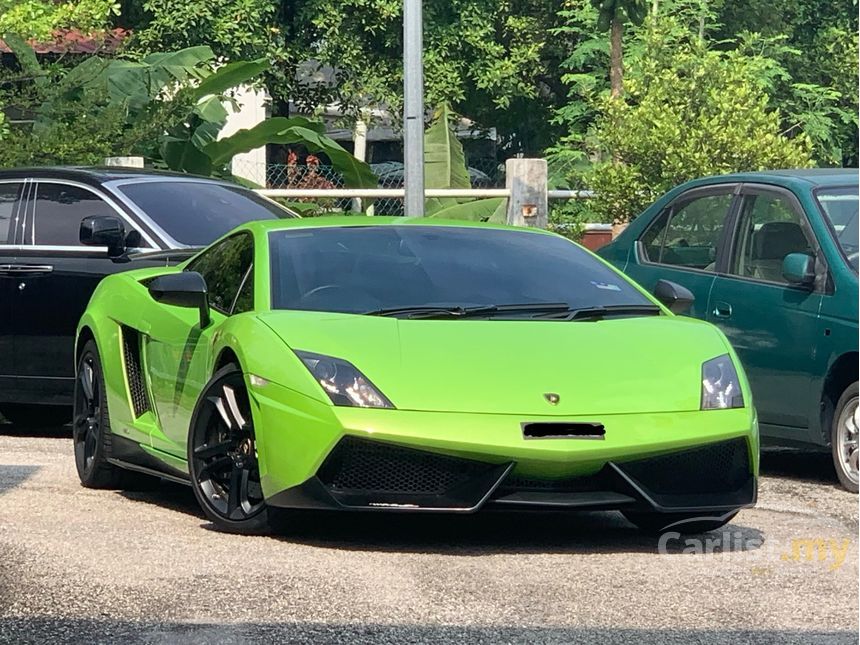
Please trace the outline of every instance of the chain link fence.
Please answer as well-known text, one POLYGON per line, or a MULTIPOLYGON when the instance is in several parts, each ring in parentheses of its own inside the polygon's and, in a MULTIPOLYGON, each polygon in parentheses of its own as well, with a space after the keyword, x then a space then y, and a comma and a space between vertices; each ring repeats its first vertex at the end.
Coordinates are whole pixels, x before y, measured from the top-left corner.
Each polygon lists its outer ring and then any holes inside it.
MULTIPOLYGON (((343 178, 332 166, 315 163, 277 164, 266 164, 264 176, 258 163, 235 159, 232 166, 232 172, 235 176, 248 178, 258 183, 262 174, 265 178, 265 188, 278 189, 322 189, 345 188, 343 178)), ((480 159, 468 167, 472 188, 496 188, 505 186, 504 166, 490 159, 480 159)), ((306 215, 363 212, 371 205, 368 200, 348 199, 334 199, 322 200, 306 198, 295 201, 308 204, 306 215)), ((379 179, 377 188, 402 188, 404 184, 404 164, 399 162, 370 163, 372 169, 379 179)), ((372 205, 375 215, 404 215, 403 198, 375 199, 372 205)))

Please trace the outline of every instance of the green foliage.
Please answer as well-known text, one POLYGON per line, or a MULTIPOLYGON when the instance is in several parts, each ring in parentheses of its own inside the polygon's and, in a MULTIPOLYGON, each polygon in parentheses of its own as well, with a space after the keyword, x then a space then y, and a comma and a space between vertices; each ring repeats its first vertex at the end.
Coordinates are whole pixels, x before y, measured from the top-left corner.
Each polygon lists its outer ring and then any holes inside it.
POLYGON ((624 221, 635 216, 657 197, 676 184, 696 177, 737 171, 810 166, 811 142, 804 133, 792 139, 783 136, 778 111, 769 108, 765 86, 756 80, 761 75, 762 61, 736 50, 722 51, 709 49, 698 38, 678 39, 651 29, 645 36, 645 50, 628 77, 628 98, 624 101, 602 100, 595 134, 603 160, 588 173, 589 185, 598 195, 590 206, 605 219, 624 221))
POLYGON ((213 69, 214 52, 207 46, 195 46, 172 52, 151 53, 138 60, 89 58, 70 69, 44 70, 23 41, 12 39, 19 62, 32 81, 28 108, 35 116, 32 128, 17 128, 0 151, 0 165, 22 165, 35 163, 98 164, 107 156, 145 155, 153 164, 188 173, 228 175, 227 166, 234 155, 274 142, 300 144, 313 151, 325 153, 349 186, 376 186, 376 178, 367 164, 360 162, 325 134, 323 125, 303 119, 272 119, 218 141, 218 136, 228 117, 224 93, 251 80, 269 67, 265 60, 238 61, 213 69))
POLYGON ((119 15, 120 4, 112 0, 70 0, 66 2, 53 2, 49 0, 0 0, 0 34, 13 33, 27 39, 49 40, 55 30, 75 29, 85 33, 90 33, 105 29, 113 16, 119 15))
MULTIPOLYGON (((310 113, 324 105, 338 102, 350 121, 368 107, 387 107, 398 116, 402 105, 402 0, 296 0, 285 4, 267 0, 146 0, 147 13, 136 23, 136 46, 143 51, 162 50, 205 43, 229 59, 264 57, 274 63, 265 80, 276 106, 290 99, 310 113)), ((564 39, 548 38, 549 30, 557 25, 556 3, 545 0, 456 0, 424 4, 426 100, 431 106, 446 102, 483 127, 496 127, 504 147, 537 154, 553 141, 551 118, 563 88, 558 75, 558 63, 565 55, 564 39)))
MULTIPOLYGON (((432 124, 426 129, 424 139, 424 162, 425 188, 471 188, 471 182, 466 164, 464 150, 452 127, 452 117, 448 104, 442 104, 436 111, 432 124)), ((426 200, 425 210, 427 214, 455 205, 461 201, 454 198, 430 198, 426 200)))

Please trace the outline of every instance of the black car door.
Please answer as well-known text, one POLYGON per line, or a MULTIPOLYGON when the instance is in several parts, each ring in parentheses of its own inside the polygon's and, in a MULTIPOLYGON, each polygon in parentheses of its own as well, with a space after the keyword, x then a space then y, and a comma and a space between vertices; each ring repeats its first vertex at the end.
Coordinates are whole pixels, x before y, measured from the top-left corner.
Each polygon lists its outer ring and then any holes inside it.
POLYGON ((8 393, 13 395, 17 385, 15 377, 13 333, 15 282, 14 267, 18 260, 16 248, 16 243, 23 227, 23 221, 25 204, 24 191, 26 180, 17 179, 0 181, 0 399, 8 393))
POLYGON ((129 263, 117 262, 107 257, 106 248, 82 246, 79 240, 80 221, 87 216, 115 216, 125 220, 127 230, 132 229, 127 219, 98 189, 80 184, 57 180, 39 179, 32 188, 23 240, 16 263, 13 335, 16 371, 24 403, 70 404, 74 374, 74 336, 78 322, 97 284, 105 275, 130 268, 129 263))

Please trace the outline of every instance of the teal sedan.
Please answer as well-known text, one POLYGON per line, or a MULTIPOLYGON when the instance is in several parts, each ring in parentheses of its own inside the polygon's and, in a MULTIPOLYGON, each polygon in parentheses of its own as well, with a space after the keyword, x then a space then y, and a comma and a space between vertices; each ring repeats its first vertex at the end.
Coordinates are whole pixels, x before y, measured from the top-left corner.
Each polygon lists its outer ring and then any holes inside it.
POLYGON ((619 237, 598 253, 651 291, 661 278, 686 286, 696 298, 688 314, 719 325, 734 346, 749 376, 764 444, 831 450, 838 480, 850 491, 858 492, 858 258, 858 170, 818 169, 747 173, 705 178, 685 183, 667 193, 633 221, 619 237))

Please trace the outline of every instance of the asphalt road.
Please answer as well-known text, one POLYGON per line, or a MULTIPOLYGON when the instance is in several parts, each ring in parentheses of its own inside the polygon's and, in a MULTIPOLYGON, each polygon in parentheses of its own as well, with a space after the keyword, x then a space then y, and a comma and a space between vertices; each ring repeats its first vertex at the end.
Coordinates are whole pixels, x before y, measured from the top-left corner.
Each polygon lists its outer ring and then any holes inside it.
POLYGON ((216 532, 199 512, 189 488, 165 483, 147 492, 90 491, 79 486, 71 456, 71 441, 60 432, 25 433, 0 425, 0 643, 293 643, 359 642, 594 643, 857 643, 858 619, 858 498, 837 488, 826 457, 788 454, 766 455, 758 507, 742 512, 727 529, 691 543, 669 539, 661 550, 655 538, 641 535, 617 513, 593 513, 563 516, 396 517, 380 515, 307 515, 287 534, 276 537, 239 537, 216 532), (729 547, 710 553, 704 538, 729 547))

